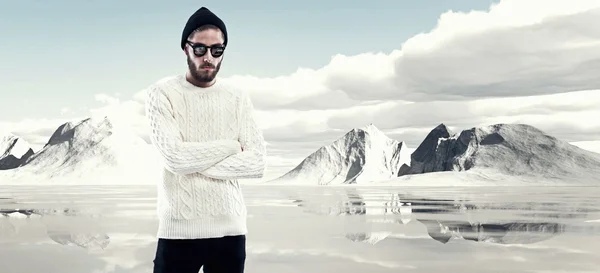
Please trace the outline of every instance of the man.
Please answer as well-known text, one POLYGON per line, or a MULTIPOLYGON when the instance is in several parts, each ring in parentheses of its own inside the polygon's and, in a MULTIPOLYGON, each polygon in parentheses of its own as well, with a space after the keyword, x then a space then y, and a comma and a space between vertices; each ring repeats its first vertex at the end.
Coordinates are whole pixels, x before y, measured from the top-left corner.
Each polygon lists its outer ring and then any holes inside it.
POLYGON ((162 79, 148 87, 146 109, 150 127, 151 142, 160 154, 165 166, 158 189, 157 208, 159 221, 158 240, 154 265, 154 273, 197 273, 202 268, 205 273, 243 273, 246 256, 247 211, 238 180, 242 178, 259 178, 263 176, 265 165, 265 149, 263 136, 255 121, 253 105, 247 93, 233 88, 217 78, 228 40, 226 27, 222 20, 204 6, 189 18, 182 34, 181 47, 187 57, 188 71, 183 75, 172 76, 162 79))

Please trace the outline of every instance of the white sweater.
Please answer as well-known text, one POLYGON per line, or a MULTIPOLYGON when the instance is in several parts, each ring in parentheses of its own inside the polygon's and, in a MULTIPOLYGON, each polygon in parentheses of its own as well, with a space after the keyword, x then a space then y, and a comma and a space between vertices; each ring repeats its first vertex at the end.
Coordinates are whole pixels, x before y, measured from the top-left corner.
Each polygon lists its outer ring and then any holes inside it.
POLYGON ((186 81, 184 74, 160 80, 147 88, 146 114, 149 122, 151 142, 162 157, 164 164, 162 179, 158 187, 157 208, 159 222, 158 237, 183 239, 208 238, 246 234, 247 230, 246 222, 247 210, 237 178, 261 178, 265 167, 265 152, 264 138, 255 121, 253 105, 247 93, 234 89, 218 80, 215 85, 208 88, 199 88, 186 81))

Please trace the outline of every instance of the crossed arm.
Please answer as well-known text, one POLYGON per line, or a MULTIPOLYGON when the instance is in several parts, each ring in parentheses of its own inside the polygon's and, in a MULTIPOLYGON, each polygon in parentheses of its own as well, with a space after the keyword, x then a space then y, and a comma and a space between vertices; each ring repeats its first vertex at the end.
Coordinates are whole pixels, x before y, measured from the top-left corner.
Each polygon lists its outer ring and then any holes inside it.
POLYGON ((201 172, 203 175, 218 179, 262 178, 266 163, 266 149, 264 143, 264 138, 254 118, 254 107, 248 95, 244 94, 241 98, 241 107, 238 118, 240 122, 239 142, 242 148, 241 152, 232 155, 201 172))
POLYGON ((248 96, 242 96, 241 123, 240 140, 220 140, 205 142, 184 142, 175 121, 171 103, 163 91, 159 89, 151 89, 147 91, 146 114, 149 121, 151 140, 163 158, 167 169, 172 172, 182 175, 199 172, 206 176, 219 179, 256 178, 262 177, 265 166, 265 149, 263 137, 253 117, 253 106, 248 96))

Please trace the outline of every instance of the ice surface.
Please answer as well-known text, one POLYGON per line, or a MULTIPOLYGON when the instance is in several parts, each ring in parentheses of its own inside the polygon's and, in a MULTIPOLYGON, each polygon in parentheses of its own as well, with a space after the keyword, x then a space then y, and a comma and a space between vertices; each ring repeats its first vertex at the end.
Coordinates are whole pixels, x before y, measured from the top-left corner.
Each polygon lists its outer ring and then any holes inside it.
MULTIPOLYGON (((600 187, 462 187, 418 188, 349 186, 339 187, 305 186, 246 186, 242 188, 249 207, 249 224, 247 272, 303 273, 308 272, 465 272, 594 272, 598 267, 600 244, 592 243, 600 240, 600 224, 594 220, 600 219, 600 187)), ((61 272, 68 273, 150 272, 156 244, 155 186, 9 186, 0 188, 0 268, 3 273, 61 272)))

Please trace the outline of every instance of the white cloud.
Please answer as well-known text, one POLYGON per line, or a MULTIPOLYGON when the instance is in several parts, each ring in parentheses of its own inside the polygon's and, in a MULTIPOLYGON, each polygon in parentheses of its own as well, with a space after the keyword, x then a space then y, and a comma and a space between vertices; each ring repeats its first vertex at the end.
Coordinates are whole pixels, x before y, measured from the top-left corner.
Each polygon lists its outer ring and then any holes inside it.
POLYGON ((330 127, 339 129, 355 127, 373 121, 380 129, 413 128, 427 128, 431 129, 441 123, 462 128, 498 123, 524 123, 532 125, 555 135, 560 135, 572 141, 579 140, 600 139, 600 121, 595 117, 600 116, 600 90, 592 90, 541 96, 519 97, 511 97, 496 99, 483 99, 467 101, 441 101, 406 103, 389 102, 371 106, 358 110, 354 109, 332 115, 328 123, 330 127))
POLYGON ((323 73, 308 69, 299 69, 297 72, 289 76, 284 76, 272 78, 260 78, 252 76, 232 76, 226 79, 230 83, 235 86, 249 91, 252 95, 253 100, 257 108, 266 109, 276 109, 293 103, 299 99, 325 93, 328 91, 320 82, 322 81, 323 73))
POLYGON ((487 97, 520 96, 550 94, 589 89, 600 89, 600 80, 595 73, 600 67, 600 28, 594 27, 600 21, 600 2, 584 1, 564 1, 548 5, 549 1, 503 1, 488 12, 456 13, 449 12, 441 16, 436 29, 429 33, 410 38, 402 47, 402 56, 396 60, 396 80, 398 89, 389 98, 419 100, 444 99, 465 99, 487 97))
POLYGON ((69 115, 73 115, 74 113, 75 112, 71 109, 67 107, 64 107, 60 109, 60 115, 62 116, 69 115))
POLYGON ((598 153, 600 153, 600 140, 596 141, 581 141, 571 143, 583 149, 591 151, 598 153))
POLYGON ((111 119, 114 126, 126 130, 131 130, 135 132, 148 142, 148 124, 145 115, 144 92, 143 90, 136 93, 132 99, 124 100, 119 99, 118 97, 107 94, 97 94, 94 99, 104 104, 103 106, 96 108, 90 110, 90 116, 97 118, 106 116, 111 119))
POLYGON ((259 78, 251 76, 230 76, 226 80, 235 86, 248 90, 252 95, 253 100, 257 107, 265 110, 282 109, 310 110, 319 109, 341 109, 365 103, 359 96, 354 96, 355 92, 373 93, 374 92, 393 92, 393 84, 392 79, 394 71, 394 62, 397 52, 388 55, 381 53, 366 53, 353 56, 335 55, 327 66, 316 70, 302 68, 290 75, 271 78, 259 78), (349 92, 350 88, 354 92, 349 92))
POLYGON ((508 0, 492 6, 489 11, 455 12, 450 11, 441 15, 437 25, 432 31, 414 36, 403 44, 401 48, 388 54, 380 53, 366 53, 353 56, 335 55, 327 66, 317 70, 301 69, 291 75, 272 78, 259 78, 248 76, 235 76, 227 79, 239 87, 250 90, 258 107, 267 110, 282 108, 302 109, 341 109, 373 101, 392 100, 426 101, 437 100, 465 100, 479 98, 552 94, 583 90, 600 89, 600 80, 594 72, 600 70, 600 28, 596 27, 600 22, 600 1, 568 1, 508 0))

